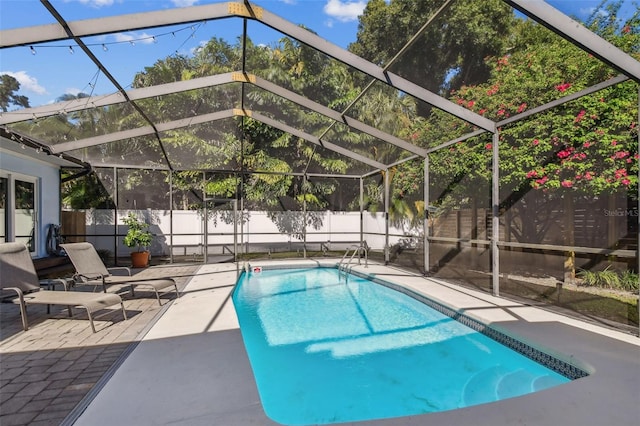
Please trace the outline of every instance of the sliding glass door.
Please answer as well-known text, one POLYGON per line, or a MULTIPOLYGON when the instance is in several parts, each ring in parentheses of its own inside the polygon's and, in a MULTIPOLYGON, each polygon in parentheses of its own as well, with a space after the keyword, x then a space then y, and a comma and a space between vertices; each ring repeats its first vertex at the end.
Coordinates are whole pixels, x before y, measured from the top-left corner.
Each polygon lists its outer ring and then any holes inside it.
POLYGON ((35 241, 36 210, 35 209, 35 182, 31 182, 15 179, 15 208, 14 212, 15 222, 15 241, 24 243, 28 247, 30 252, 35 252, 36 248, 35 241))
POLYGON ((0 243, 9 241, 7 238, 8 223, 7 222, 8 218, 7 213, 7 207, 9 188, 9 182, 8 178, 0 176, 0 243))
POLYGON ((37 232, 36 234, 38 213, 37 208, 37 178, 33 177, 0 171, 0 242, 7 242, 11 241, 20 242, 26 245, 32 253, 36 251, 37 245, 37 232))

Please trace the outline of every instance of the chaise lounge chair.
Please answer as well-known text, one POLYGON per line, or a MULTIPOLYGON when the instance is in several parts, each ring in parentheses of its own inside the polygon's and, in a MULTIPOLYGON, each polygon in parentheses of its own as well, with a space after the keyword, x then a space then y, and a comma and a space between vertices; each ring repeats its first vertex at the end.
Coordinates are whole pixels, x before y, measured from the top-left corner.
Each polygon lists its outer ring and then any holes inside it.
POLYGON ((130 286, 131 294, 134 295, 134 287, 144 287, 152 289, 155 293, 158 303, 162 305, 160 298, 160 292, 166 292, 174 290, 179 298, 179 293, 175 280, 171 278, 158 278, 154 279, 136 278, 131 275, 131 270, 125 267, 111 268, 106 267, 92 244, 87 242, 80 243, 73 243, 61 244, 75 268, 76 272, 75 276, 76 280, 84 284, 97 285, 102 285, 105 293, 107 285, 125 285, 130 286), (127 274, 126 276, 114 275, 111 272, 116 270, 124 270, 127 274))
POLYGON ((26 305, 32 304, 59 305, 67 306, 70 316, 73 317, 72 306, 86 309, 92 330, 95 334, 96 330, 93 321, 93 314, 108 307, 119 304, 122 309, 124 319, 127 319, 124 305, 120 296, 113 294, 94 293, 67 291, 56 291, 42 290, 30 255, 27 248, 23 243, 0 243, 0 291, 12 291, 17 294, 22 318, 23 329, 28 331, 28 323, 26 305))

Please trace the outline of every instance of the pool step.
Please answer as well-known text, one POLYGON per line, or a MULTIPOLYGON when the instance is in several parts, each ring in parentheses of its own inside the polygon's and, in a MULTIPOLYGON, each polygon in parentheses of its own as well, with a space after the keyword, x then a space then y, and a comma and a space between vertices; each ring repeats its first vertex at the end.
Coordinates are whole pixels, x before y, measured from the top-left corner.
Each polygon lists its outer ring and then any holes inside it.
POLYGON ((530 393, 534 391, 533 383, 539 377, 523 369, 510 373, 502 376, 497 385, 496 390, 497 399, 503 399, 522 394, 530 393))
POLYGON ((495 366, 475 374, 466 384, 463 393, 463 399, 465 406, 480 404, 508 398, 525 394, 544 389, 558 384, 553 377, 547 375, 539 376, 522 369, 515 371, 509 371, 505 368, 500 366, 495 366))
POLYGON ((543 375, 545 376, 540 376, 534 380, 533 384, 533 391, 539 391, 562 384, 564 382, 559 381, 557 378, 550 375, 543 375))

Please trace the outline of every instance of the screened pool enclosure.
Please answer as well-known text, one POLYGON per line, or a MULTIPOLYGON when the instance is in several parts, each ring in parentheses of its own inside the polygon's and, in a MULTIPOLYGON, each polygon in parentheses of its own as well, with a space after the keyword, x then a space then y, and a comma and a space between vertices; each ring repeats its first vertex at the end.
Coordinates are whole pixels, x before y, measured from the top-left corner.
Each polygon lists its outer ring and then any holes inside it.
POLYGON ((0 33, 1 56, 27 61, 55 51, 60 59, 42 65, 51 69, 86 69, 87 84, 80 94, 60 96, 54 103, 15 105, 0 115, 0 134, 14 145, 71 162, 61 173, 63 235, 69 240, 88 240, 115 259, 129 254, 121 242, 126 230, 122 220, 130 211, 148 220, 154 234, 153 259, 202 262, 288 256, 342 256, 348 248, 365 247, 370 258, 487 291, 554 304, 600 321, 638 326, 638 174, 639 18, 637 13, 621 26, 594 15, 588 26, 577 22, 543 2, 519 0, 478 2, 463 0, 415 2, 371 2, 360 19, 357 40, 346 49, 328 42, 313 31, 268 11, 271 2, 226 2, 118 16, 70 18, 69 5, 42 0, 51 20, 28 27, 3 29, 0 33), (153 62, 142 62, 134 50, 148 45, 167 49, 153 62), (133 78, 125 73, 113 52, 129 48, 133 78), (592 288, 600 278, 625 296, 613 299, 592 288), (400 20, 379 11, 395 7, 400 20), (615 272, 617 285, 605 279, 615 272))

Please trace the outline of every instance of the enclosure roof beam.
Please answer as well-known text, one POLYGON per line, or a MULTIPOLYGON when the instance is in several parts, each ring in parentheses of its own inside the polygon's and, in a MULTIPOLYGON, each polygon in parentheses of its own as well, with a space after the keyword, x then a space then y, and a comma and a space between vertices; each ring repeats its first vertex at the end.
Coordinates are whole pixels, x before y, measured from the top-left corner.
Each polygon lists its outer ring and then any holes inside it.
MULTIPOLYGON (((84 37, 130 31, 145 28, 153 28, 171 25, 192 23, 234 16, 238 13, 230 13, 231 8, 230 3, 220 3, 208 5, 195 6, 156 11, 137 13, 68 22, 68 26, 77 37, 84 37)), ((55 24, 46 24, 37 26, 9 29, 0 31, 0 48, 21 46, 67 39, 68 35, 62 26, 55 24)))
POLYGON ((376 168, 385 168, 386 166, 382 163, 368 158, 342 147, 320 139, 303 131, 290 126, 255 112, 251 111, 249 115, 251 118, 290 134, 345 156, 376 168))
POLYGON ((128 130, 106 134, 94 137, 86 138, 57 144, 51 148, 53 153, 59 153, 114 142, 121 140, 144 136, 153 135, 157 132, 161 132, 219 120, 230 118, 235 116, 234 110, 231 109, 223 111, 186 118, 157 124, 154 129, 151 125, 128 130))
POLYGON ((102 168, 109 169, 116 169, 114 168, 125 170, 147 170, 169 172, 175 172, 179 170, 167 168, 169 167, 163 164, 149 165, 150 164, 136 165, 124 164, 105 162, 100 163, 92 166, 93 170, 102 168))
MULTIPOLYGON (((191 171, 241 175, 255 174, 285 176, 305 176, 309 178, 334 178, 355 180, 363 178, 361 175, 324 174, 323 173, 301 172, 278 172, 261 170, 253 172, 224 169, 214 169, 210 168, 194 169, 190 168, 186 169, 179 168, 169 169, 165 166, 160 165, 151 169, 154 171, 172 172, 191 171)), ((116 168, 124 170, 130 169, 135 170, 139 169, 144 170, 149 170, 149 165, 124 165, 113 163, 102 163, 94 168, 95 169, 102 169, 100 168, 111 169, 116 168)))
POLYGON ((131 89, 125 92, 126 96, 120 92, 104 95, 94 96, 49 104, 42 106, 1 113, 0 118, 0 124, 6 124, 56 115, 62 113, 68 113, 117 104, 127 102, 127 98, 132 101, 139 100, 193 90, 216 86, 235 82, 234 77, 235 72, 230 72, 211 76, 203 77, 189 80, 185 80, 162 84, 154 86, 131 89))
POLYGON ((289 90, 256 76, 250 80, 253 84, 263 89, 280 96, 306 108, 316 112, 334 120, 345 124, 350 127, 391 144, 413 153, 422 156, 426 156, 426 150, 412 144, 394 136, 379 130, 355 119, 342 114, 330 108, 324 106, 289 90))
POLYGON ((502 0, 510 5, 575 45, 597 57, 604 62, 636 81, 640 84, 640 62, 597 35, 578 22, 565 15, 544 1, 520 0, 502 0))
POLYGON ((473 137, 479 136, 487 132, 480 129, 475 131, 468 133, 457 138, 450 140, 435 147, 429 149, 427 152, 432 153, 455 144, 459 142, 462 142, 473 137))
POLYGON ((625 75, 620 75, 618 76, 571 94, 531 109, 519 114, 510 117, 497 123, 498 127, 515 122, 536 114, 546 111, 569 102, 576 100, 580 98, 597 92, 604 89, 623 82, 630 79, 625 75))

